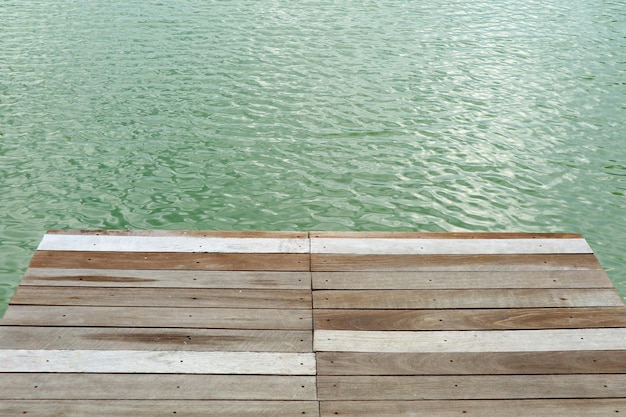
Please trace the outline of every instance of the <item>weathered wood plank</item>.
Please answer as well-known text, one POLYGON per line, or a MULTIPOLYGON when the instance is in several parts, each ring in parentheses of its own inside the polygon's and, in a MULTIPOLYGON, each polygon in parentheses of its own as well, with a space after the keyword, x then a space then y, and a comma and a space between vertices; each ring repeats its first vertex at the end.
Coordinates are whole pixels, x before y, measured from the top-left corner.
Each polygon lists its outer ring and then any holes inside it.
POLYGON ((33 399, 64 400, 68 399, 83 400, 139 400, 153 398, 164 400, 178 399, 197 400, 316 400, 316 382, 314 376, 225 375, 130 374, 66 374, 12 373, 0 375, 0 399, 33 399))
POLYGON ((70 235, 60 234, 45 234, 37 249, 43 251, 69 251, 132 252, 179 252, 222 253, 309 253, 309 239, 256 238, 234 238, 191 236, 135 236, 125 235, 121 236, 94 234, 70 235))
POLYGON ((286 417, 319 416, 317 401, 216 401, 184 400, 160 400, 151 399, 147 400, 124 401, 120 400, 113 401, 57 400, 0 400, 0 415, 9 416, 26 415, 30 417, 48 417, 52 416, 79 417, 96 415, 100 417, 117 417, 122 416, 145 417, 170 417, 174 416, 195 417, 213 416, 218 417, 286 417))
POLYGON ((0 323, 4 325, 19 326, 77 326, 100 327, 153 327, 162 328, 171 327, 194 328, 251 329, 292 330, 310 330, 312 326, 312 311, 305 309, 290 310, 284 309, 233 309, 211 308, 109 307, 40 306, 29 306, 11 305, 0 323))
MULTIPOLYGON (((58 230, 48 230, 45 234, 52 235, 84 235, 115 236, 165 237, 191 237, 214 238, 266 238, 289 239, 308 239, 310 233, 299 231, 239 231, 233 230, 229 231, 211 230, 142 230, 136 229, 114 230, 96 230, 66 229, 60 229, 58 230)), ((572 235, 574 238, 580 235, 572 235)), ((552 236, 550 233, 545 236, 552 236)), ((499 232, 494 235, 499 235, 499 232)))
POLYGON ((366 289, 436 289, 519 288, 614 288, 613 284, 607 274, 601 270, 548 270, 544 271, 422 271, 396 272, 317 272, 312 274, 313 284, 313 289, 351 289, 355 290, 366 289))
POLYGON ((340 271, 532 271, 555 270, 602 270, 601 266, 593 254, 536 255, 356 255, 334 254, 311 254, 311 270, 315 272, 340 271))
POLYGON ((588 308, 485 309, 431 310, 372 310, 318 309, 314 310, 314 329, 319 330, 385 330, 389 331, 428 330, 489 330, 522 329, 579 328, 626 327, 626 307, 592 307, 588 308))
POLYGON ((423 232, 401 231, 311 231, 309 234, 311 239, 334 238, 349 238, 372 239, 382 238, 389 239, 465 239, 469 240, 478 239, 493 239, 493 240, 506 239, 580 239, 583 235, 572 233, 539 233, 517 232, 423 232))
POLYGON ((447 376, 317 376, 318 397, 321 401, 330 400, 426 400, 533 399, 586 398, 623 398, 626 392, 626 374, 585 375, 477 375, 465 376, 461 375, 447 376))
POLYGON ((29 268, 26 272, 20 285, 25 286, 37 285, 42 286, 85 286, 108 287, 177 288, 235 288, 268 289, 310 289, 311 284, 310 272, 241 271, 195 271, 173 270, 124 270, 102 269, 70 269, 48 268, 29 268))
POLYGON ((144 306, 175 307, 257 308, 286 309, 309 309, 311 304, 310 291, 304 290, 229 289, 193 289, 169 288, 165 290, 157 288, 125 288, 65 287, 20 286, 11 300, 11 305, 64 305, 87 306, 129 306, 140 307, 144 306))
POLYGON ((309 254, 258 254, 254 253, 246 254, 218 253, 165 253, 143 252, 90 252, 68 251, 36 251, 29 266, 37 268, 114 269, 209 270, 221 270, 244 271, 256 270, 261 271, 309 271, 309 254))
POLYGON ((278 375, 315 375, 315 361, 313 353, 240 352, 204 352, 182 351, 78 350, 0 350, 0 372, 110 373, 197 374, 255 374, 278 375))
POLYGON ((592 350, 626 350, 626 328, 611 328, 609 329, 577 329, 531 330, 479 331, 431 331, 409 332, 317 330, 314 335, 314 351, 364 352, 514 352, 592 350))
POLYGON ((494 375, 527 374, 593 374, 626 373, 626 351, 583 351, 525 352, 487 352, 417 353, 388 353, 318 352, 316 356, 318 375, 471 375, 490 374, 494 375))
POLYGON ((604 417, 617 415, 626 412, 626 399, 560 399, 556 400, 508 400, 496 401, 490 400, 422 401, 323 401, 320 405, 320 416, 325 417, 333 417, 339 415, 345 417, 457 417, 461 415, 471 417, 500 417, 505 416, 528 417, 604 417))
POLYGON ((47 349, 88 350, 132 350, 223 351, 265 352, 312 352, 312 331, 208 329, 185 328, 181 329, 163 328, 147 328, 47 327, 5 326, 0 328, 0 349, 26 349, 30 350, 47 349))
POLYGON ((524 238, 508 239, 456 239, 370 238, 312 238, 311 243, 311 253, 326 254, 419 254, 426 255, 449 254, 461 255, 468 254, 476 255, 503 254, 587 254, 594 253, 584 239, 564 239, 542 238, 528 239, 524 238))
POLYGON ((468 308, 517 308, 554 307, 586 307, 609 306, 624 306, 621 298, 614 289, 485 289, 472 291, 470 297, 466 290, 322 290, 313 292, 313 304, 316 309, 340 308, 349 309, 435 309, 468 308))

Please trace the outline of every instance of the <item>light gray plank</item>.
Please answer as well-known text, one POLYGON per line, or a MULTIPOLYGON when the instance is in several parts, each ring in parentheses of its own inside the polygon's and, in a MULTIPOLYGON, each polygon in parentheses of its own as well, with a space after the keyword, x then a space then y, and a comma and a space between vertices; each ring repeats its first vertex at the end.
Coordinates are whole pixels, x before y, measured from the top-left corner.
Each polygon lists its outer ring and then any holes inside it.
POLYGON ((520 238, 514 239, 410 239, 397 238, 393 239, 379 238, 311 238, 311 253, 322 254, 394 254, 398 255, 419 254, 427 255, 450 254, 458 255, 469 254, 549 254, 553 253, 568 254, 586 254, 594 253, 584 239, 547 239, 543 238, 529 239, 520 238))
POLYGON ((172 328, 135 328, 95 327, 56 327, 2 326, 0 330, 0 349, 25 349, 32 350, 43 349, 90 350, 132 350, 223 351, 264 352, 312 352, 312 331, 259 330, 172 328))
POLYGON ((229 238, 190 236, 124 236, 93 234, 78 235, 46 234, 38 246, 38 250, 51 251, 92 251, 115 252, 172 252, 235 253, 309 253, 309 239, 253 238, 229 238))
POLYGON ((151 327, 162 328, 166 327, 242 329, 301 330, 312 330, 312 311, 308 309, 251 309, 205 308, 127 307, 99 307, 11 305, 7 310, 0 324, 5 325, 38 326, 136 327, 151 327))
POLYGON ((138 351, 122 350, 115 351, 87 350, 8 350, 0 350, 0 372, 49 372, 72 373, 139 373, 192 374, 254 374, 277 375, 315 375, 315 359, 313 354, 305 353, 243 352, 138 351))
POLYGON ((0 375, 0 399, 81 400, 140 400, 154 398, 162 400, 316 400, 316 384, 314 376, 225 375, 154 374, 70 374, 13 373, 0 375))
POLYGON ((44 400, 0 400, 0 415, 11 416, 48 417, 52 416, 75 417, 95 416, 102 417, 118 417, 122 416, 145 417, 170 417, 174 416, 195 417, 295 417, 319 416, 317 401, 210 401, 176 400, 160 400, 151 399, 147 400, 125 401, 120 400, 108 401, 44 400))
POLYGON ((495 400, 420 401, 321 401, 320 410, 322 417, 334 417, 338 415, 345 417, 456 417, 460 416, 477 417, 501 417, 505 416, 526 417, 598 417, 617 416, 626 412, 626 399, 561 399, 557 400, 495 400))
POLYGON ((29 268, 21 282, 25 286, 82 286, 105 287, 180 288, 214 288, 218 289, 237 288, 260 289, 311 289, 310 272, 227 271, 140 270, 78 269, 43 268, 29 268))
POLYGON ((605 329, 519 330, 495 331, 424 331, 412 332, 317 330, 314 335, 314 351, 361 352, 518 352, 541 351, 602 350, 626 350, 626 328, 610 328, 605 329))

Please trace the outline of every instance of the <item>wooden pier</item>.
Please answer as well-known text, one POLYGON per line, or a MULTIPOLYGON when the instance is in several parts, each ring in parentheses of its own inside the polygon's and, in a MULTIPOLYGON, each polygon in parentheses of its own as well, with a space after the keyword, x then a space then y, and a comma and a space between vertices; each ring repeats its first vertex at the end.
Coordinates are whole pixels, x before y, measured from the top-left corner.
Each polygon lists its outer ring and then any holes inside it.
POLYGON ((472 233, 262 232, 50 231, 44 237, 0 325, 0 416, 267 416, 440 417, 465 416, 592 417, 626 415, 626 308, 586 241, 578 234, 472 233))

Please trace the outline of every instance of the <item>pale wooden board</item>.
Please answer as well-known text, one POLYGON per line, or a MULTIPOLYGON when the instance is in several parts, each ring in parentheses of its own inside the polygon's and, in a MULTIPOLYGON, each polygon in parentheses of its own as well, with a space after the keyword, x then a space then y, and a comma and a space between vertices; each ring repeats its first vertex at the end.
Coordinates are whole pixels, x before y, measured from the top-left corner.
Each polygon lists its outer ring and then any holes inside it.
POLYGON ((311 270, 315 272, 360 271, 534 271, 557 270, 603 270, 601 265, 593 254, 568 254, 528 255, 356 255, 334 254, 311 254, 311 270))
POLYGON ((312 310, 298 309, 297 310, 199 308, 119 307, 85 307, 63 306, 29 306, 11 305, 7 310, 0 324, 5 325, 38 326, 138 327, 155 327, 159 328, 170 327, 199 328, 248 329, 299 330, 312 330, 312 310))
POLYGON ((0 350, 0 372, 48 372, 71 373, 154 373, 177 374, 256 374, 279 375, 315 375, 315 361, 313 353, 240 352, 203 352, 183 351, 79 350, 7 350, 0 350))
POLYGON ((459 375, 443 376, 317 376, 318 399, 322 401, 331 400, 426 400, 497 399, 548 399, 571 398, 623 398, 626 394, 626 375, 622 374, 600 375, 479 375, 463 376, 459 375))
POLYGON ((222 351, 265 352, 312 352, 312 331, 259 330, 171 328, 59 327, 4 326, 0 328, 0 349, 30 349, 103 350, 133 350, 222 351))
POLYGON ((92 269, 127 269, 152 270, 156 269, 167 270, 196 270, 269 271, 310 271, 309 254, 263 254, 251 253, 247 254, 185 253, 126 252, 88 252, 66 251, 41 251, 36 251, 29 266, 37 268, 92 269))
POLYGON ((125 400, 137 400, 153 398, 164 400, 178 399, 199 400, 316 400, 316 376, 218 375, 135 374, 51 374, 29 373, 0 374, 0 399, 28 399, 125 400))
POLYGON ((582 308, 541 308, 529 309, 525 308, 505 309, 459 309, 429 310, 374 310, 318 309, 314 310, 314 329, 319 330, 484 330, 568 328, 626 327, 626 307, 584 307, 582 308))
MULTIPOLYGON (((104 230, 82 229, 60 229, 58 230, 48 230, 45 234, 54 235, 87 235, 91 236, 95 235, 106 236, 129 236, 152 237, 191 237, 214 238, 266 238, 289 239, 308 239, 310 233, 298 231, 264 231, 208 230, 146 230, 134 229, 104 230)), ((549 237, 554 235, 546 234, 546 236, 532 235, 538 237, 549 237)), ((581 237, 578 235, 571 235, 571 237, 581 237)), ((494 236, 499 236, 501 233, 495 233, 494 236)), ((524 234, 521 235, 528 237, 524 234)))
POLYGON ((626 412, 626 399, 591 399, 535 400, 504 400, 500 401, 486 400, 473 401, 469 400, 447 401, 347 401, 340 402, 330 401, 323 401, 320 405, 320 412, 322 417, 334 417, 338 415, 345 417, 479 417, 501 417, 505 416, 526 417, 599 417, 616 416, 626 412))
POLYGON ((187 236, 123 236, 92 234, 79 235, 45 234, 37 249, 47 251, 92 251, 115 252, 191 252, 214 253, 309 253, 309 239, 257 238, 234 238, 187 236))
POLYGON ((0 400, 0 415, 11 416, 48 417, 52 416, 75 417, 95 416, 102 417, 118 417, 122 416, 143 417, 208 417, 314 417, 319 416, 317 401, 227 401, 160 400, 150 399, 148 400, 122 401, 56 400, 0 400))
POLYGON ((48 268, 29 268, 26 272, 20 285, 25 286, 73 286, 167 288, 245 288, 268 289, 310 289, 311 285, 310 272, 241 271, 195 271, 173 270, 124 270, 102 269, 70 269, 48 268))
POLYGON ((547 270, 545 271, 482 271, 478 272, 452 271, 376 272, 316 272, 312 274, 313 284, 313 289, 465 289, 490 288, 613 288, 613 284, 607 274, 601 270, 547 270))
POLYGON ((313 291, 313 304, 315 309, 334 308, 357 309, 436 309, 469 308, 523 308, 546 307, 577 307, 624 306, 620 296, 614 289, 482 289, 469 292, 465 290, 323 290, 313 291))
POLYGON ((320 330, 314 333, 314 351, 363 352, 522 352, 545 351, 598 350, 626 350, 626 328, 612 328, 610 329, 578 329, 532 330, 480 331, 431 331, 409 332, 320 330))
POLYGON ((312 238, 311 243, 311 253, 328 254, 419 254, 427 255, 444 254, 453 254, 457 255, 470 254, 587 254, 594 253, 584 239, 546 239, 542 238, 528 239, 521 238, 511 239, 433 239, 371 238, 367 239, 359 238, 312 238))
POLYGON ((66 287, 19 286, 11 301, 11 305, 68 305, 91 306, 128 306, 141 307, 145 306, 176 307, 252 308, 291 309, 309 309, 311 305, 310 291, 306 290, 227 289, 157 288, 126 288, 66 287))
POLYGON ((423 232, 401 231, 310 231, 309 235, 311 239, 324 238, 350 238, 373 239, 454 239, 492 239, 496 240, 501 239, 580 239, 583 235, 572 233, 539 233, 517 232, 423 232))
POLYGON ((544 352, 488 352, 470 353, 464 352, 442 353, 386 353, 320 352, 316 355, 318 375, 471 375, 490 374, 494 375, 527 374, 597 374, 617 373, 626 374, 626 350, 619 351, 566 351, 544 352))

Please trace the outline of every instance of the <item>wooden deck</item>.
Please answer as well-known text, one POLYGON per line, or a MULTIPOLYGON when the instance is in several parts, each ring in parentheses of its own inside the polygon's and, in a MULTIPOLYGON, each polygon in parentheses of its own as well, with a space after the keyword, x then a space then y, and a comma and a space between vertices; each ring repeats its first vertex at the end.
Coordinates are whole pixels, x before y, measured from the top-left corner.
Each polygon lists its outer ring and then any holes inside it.
POLYGON ((53 231, 45 235, 5 315, 0 322, 0 416, 323 416, 373 416, 436 417, 467 416, 590 417, 626 414, 626 308, 584 239, 580 235, 556 234, 233 232, 53 231))

